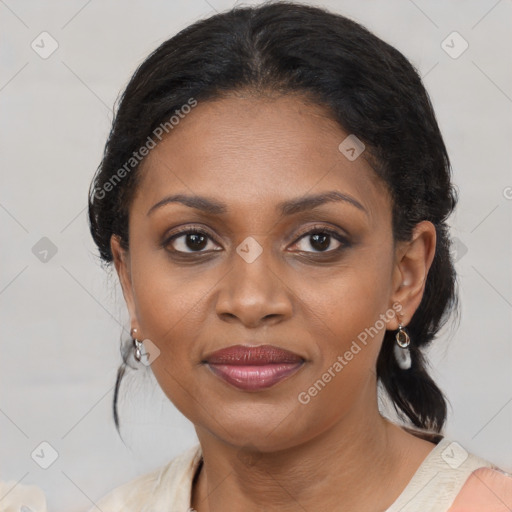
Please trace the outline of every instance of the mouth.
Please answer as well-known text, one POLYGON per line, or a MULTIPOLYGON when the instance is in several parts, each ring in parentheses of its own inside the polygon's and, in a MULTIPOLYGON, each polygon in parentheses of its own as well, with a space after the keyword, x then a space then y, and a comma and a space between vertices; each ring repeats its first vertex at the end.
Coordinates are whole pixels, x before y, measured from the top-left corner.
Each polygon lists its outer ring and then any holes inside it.
POLYGON ((297 354, 271 345, 250 346, 236 345, 215 352, 206 357, 204 362, 216 376, 239 389, 250 391, 257 391, 271 387, 291 376, 303 366, 305 360, 297 354))

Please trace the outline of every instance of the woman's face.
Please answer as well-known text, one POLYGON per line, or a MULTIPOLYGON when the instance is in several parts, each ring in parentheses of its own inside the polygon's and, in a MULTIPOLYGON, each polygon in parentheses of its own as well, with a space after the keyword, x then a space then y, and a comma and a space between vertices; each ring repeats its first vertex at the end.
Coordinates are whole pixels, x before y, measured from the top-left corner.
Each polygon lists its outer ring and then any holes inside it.
POLYGON ((161 351, 150 367, 168 398, 201 430, 236 446, 253 445, 264 451, 297 445, 323 433, 357 410, 359 415, 375 409, 376 360, 386 328, 395 329, 397 322, 393 305, 400 297, 403 272, 398 263, 392 237, 390 196, 363 157, 350 150, 350 139, 338 148, 348 135, 318 107, 303 103, 299 97, 287 96, 276 99, 232 96, 212 102, 199 103, 147 157, 141 170, 142 179, 129 210, 129 252, 123 256, 115 237, 112 246, 126 301, 139 339, 149 339, 161 351), (252 353, 256 360, 237 359, 239 352, 214 359, 213 352, 235 345, 250 346, 271 345, 292 353, 288 359, 278 352, 252 353), (188 198, 187 203, 163 200, 178 195, 188 198), (206 235, 185 234, 190 229, 202 230, 206 235), (308 199, 328 194, 331 200, 308 199))

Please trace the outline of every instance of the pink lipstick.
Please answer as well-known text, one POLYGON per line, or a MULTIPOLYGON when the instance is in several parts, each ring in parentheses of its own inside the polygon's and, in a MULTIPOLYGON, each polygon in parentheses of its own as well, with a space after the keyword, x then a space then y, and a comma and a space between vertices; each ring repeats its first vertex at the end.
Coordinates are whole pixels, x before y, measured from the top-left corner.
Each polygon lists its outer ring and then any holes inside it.
POLYGON ((268 388, 280 382, 300 369, 304 363, 304 359, 292 352, 270 345, 251 346, 235 345, 217 351, 206 357, 205 361, 213 373, 235 387, 248 391, 256 391, 268 388))

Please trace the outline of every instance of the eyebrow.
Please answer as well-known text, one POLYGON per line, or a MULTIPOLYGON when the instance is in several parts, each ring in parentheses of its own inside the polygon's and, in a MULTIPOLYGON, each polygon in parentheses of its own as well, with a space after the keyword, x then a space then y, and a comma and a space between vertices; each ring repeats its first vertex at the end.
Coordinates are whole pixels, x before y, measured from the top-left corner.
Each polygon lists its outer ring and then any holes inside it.
MULTIPOLYGON (((361 203, 351 196, 347 194, 336 191, 329 191, 322 193, 301 197, 281 202, 276 205, 277 210, 281 216, 286 216, 312 209, 329 202, 345 202, 354 206, 367 214, 368 212, 361 203)), ((180 203, 191 208, 197 209, 203 212, 214 215, 221 215, 228 212, 227 205, 212 198, 201 196, 192 196, 181 194, 176 194, 164 198, 151 207, 147 213, 148 216, 157 209, 171 203, 180 203)))

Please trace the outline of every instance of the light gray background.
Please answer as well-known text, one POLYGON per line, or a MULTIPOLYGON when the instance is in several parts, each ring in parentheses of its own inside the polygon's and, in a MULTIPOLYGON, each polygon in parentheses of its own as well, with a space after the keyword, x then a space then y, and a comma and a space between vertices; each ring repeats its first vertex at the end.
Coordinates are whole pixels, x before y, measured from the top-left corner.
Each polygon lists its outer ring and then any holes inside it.
MULTIPOLYGON (((150 1, 31 1, 0 0, 0 76, 1 148, 0 223, 2 243, 0 285, 1 378, 0 427, 0 478, 43 487, 51 511, 82 511, 115 486, 160 465, 196 441, 191 424, 176 411, 156 385, 151 373, 136 372, 125 380, 120 410, 125 446, 115 431, 111 413, 113 384, 120 359, 119 344, 121 329, 129 327, 123 299, 114 274, 109 278, 98 264, 86 220, 87 187, 99 162, 112 117, 112 105, 138 64, 159 44, 190 23, 233 5, 230 0, 150 1), (37 466, 30 454, 43 440, 49 442, 60 456, 46 471, 37 466), (60 47, 45 60, 30 47, 43 30, 49 32, 60 47), (31 250, 42 237, 48 237, 58 250, 45 264, 31 250)), ((431 351, 434 377, 452 402, 447 434, 475 453, 512 471, 512 425, 511 262, 512 176, 510 170, 512 70, 510 63, 512 3, 508 0, 470 1, 361 1, 335 0, 309 3, 328 7, 359 21, 405 54, 419 70, 430 93, 452 161, 461 201, 452 222, 457 244, 462 313, 459 330, 447 329, 431 351), (455 60, 440 45, 455 30, 470 44, 467 50, 455 60)))

